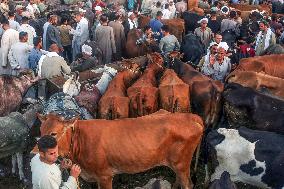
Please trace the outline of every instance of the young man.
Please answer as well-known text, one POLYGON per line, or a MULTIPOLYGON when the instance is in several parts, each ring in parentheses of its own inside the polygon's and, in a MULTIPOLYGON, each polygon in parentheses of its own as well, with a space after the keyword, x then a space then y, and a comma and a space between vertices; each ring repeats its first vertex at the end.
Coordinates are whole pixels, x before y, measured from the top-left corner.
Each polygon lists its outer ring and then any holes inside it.
MULTIPOLYGON (((53 136, 47 135, 40 138, 38 142, 39 153, 32 158, 31 163, 32 179, 33 189, 78 189, 77 180, 81 172, 80 166, 76 165, 72 165, 69 178, 68 178, 67 182, 62 183, 62 177, 59 165, 55 163, 58 157, 58 147, 56 139, 53 136)), ((66 165, 61 165, 65 167, 66 165)))
POLYGON ((23 17, 22 20, 22 24, 20 30, 21 31, 27 32, 28 34, 28 43, 29 45, 33 45, 33 40, 35 36, 36 38, 36 33, 34 28, 32 26, 28 24, 29 20, 27 17, 23 17))
POLYGON ((161 27, 163 26, 162 22, 161 21, 163 14, 161 11, 158 11, 156 17, 156 18, 150 20, 149 25, 154 33, 153 34, 155 35, 153 35, 156 41, 157 39, 158 43, 162 37, 161 27))
POLYGON ((175 50, 177 50, 177 52, 180 48, 180 44, 175 36, 170 34, 169 31, 169 26, 167 25, 163 25, 161 29, 164 37, 161 40, 159 45, 160 49, 161 50, 163 54, 167 54, 175 50))
POLYGON ((18 76, 18 75, 22 69, 23 70, 29 69, 29 65, 28 60, 29 53, 33 46, 31 46, 27 43, 28 39, 28 33, 23 31, 19 33, 19 42, 16 43, 12 45, 10 51, 9 49, 8 59, 12 68, 12 75, 18 76))

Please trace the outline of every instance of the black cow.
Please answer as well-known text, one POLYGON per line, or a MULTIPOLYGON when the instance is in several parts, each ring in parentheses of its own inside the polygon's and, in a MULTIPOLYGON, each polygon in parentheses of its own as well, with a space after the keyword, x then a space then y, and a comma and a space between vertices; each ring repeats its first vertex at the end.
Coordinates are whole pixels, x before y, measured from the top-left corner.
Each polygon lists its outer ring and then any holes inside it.
POLYGON ((202 18, 201 16, 196 13, 187 11, 186 11, 182 13, 181 18, 184 20, 185 24, 185 32, 186 34, 190 32, 194 32, 195 29, 199 27, 198 21, 202 18))
POLYGON ((207 137, 211 157, 215 167, 215 171, 211 176, 211 180, 219 179, 222 173, 225 171, 229 172, 232 181, 237 181, 263 188, 267 188, 280 189, 284 187, 284 144, 284 136, 282 135, 270 132, 253 130, 243 127, 236 129, 228 129, 222 128, 210 132, 207 137))
POLYGON ((237 189, 236 185, 232 182, 230 178, 230 174, 226 171, 224 172, 223 172, 220 179, 217 179, 213 181, 210 185, 208 189, 237 189))
POLYGON ((184 55, 183 56, 183 60, 186 62, 191 62, 195 65, 197 65, 202 57, 204 53, 204 49, 199 38, 195 35, 191 33, 188 33, 184 38, 181 45, 181 51, 184 55))
POLYGON ((282 100, 267 94, 263 94, 254 90, 250 88, 244 87, 238 84, 231 83, 226 86, 223 94, 224 102, 224 112, 227 117, 229 125, 233 128, 236 128, 240 126, 245 126, 254 129, 269 131, 284 134, 284 101, 282 100))

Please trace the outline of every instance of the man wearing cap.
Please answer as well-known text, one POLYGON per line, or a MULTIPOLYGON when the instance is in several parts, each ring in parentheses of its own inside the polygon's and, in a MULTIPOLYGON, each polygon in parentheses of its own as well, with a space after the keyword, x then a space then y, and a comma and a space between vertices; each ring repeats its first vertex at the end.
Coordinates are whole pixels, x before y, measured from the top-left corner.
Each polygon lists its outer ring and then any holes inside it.
POLYGON ((20 29, 20 31, 23 31, 28 33, 28 44, 32 46, 33 44, 33 40, 35 36, 36 38, 36 33, 34 28, 28 24, 29 20, 27 17, 23 17, 22 22, 20 29))
POLYGON ((208 20, 207 18, 203 18, 198 22, 200 25, 200 27, 196 28, 194 32, 195 35, 199 37, 204 47, 204 50, 207 49, 212 38, 212 34, 213 35, 211 30, 208 26, 207 28, 208 20))
POLYGON ((10 22, 6 19, 3 19, 1 22, 4 33, 2 36, 1 41, 1 62, 1 67, 0 74, 6 74, 10 75, 12 70, 11 71, 11 66, 8 62, 8 54, 10 49, 13 44, 18 42, 19 40, 19 32, 15 30, 10 28, 9 23, 10 22))
POLYGON ((259 27, 260 31, 257 36, 255 46, 256 55, 258 56, 264 51, 271 45, 276 44, 276 39, 275 35, 270 28, 268 23, 264 20, 263 20, 259 22, 259 27))
POLYGON ((79 9, 79 13, 78 11, 75 16, 75 20, 77 23, 77 25, 75 31, 73 28, 70 32, 70 34, 73 34, 72 46, 73 52, 73 60, 75 60, 75 58, 80 52, 81 54, 81 47, 84 43, 86 41, 89 39, 89 27, 88 20, 83 16, 85 11, 81 9, 79 9))
POLYGON ((98 64, 98 60, 96 58, 92 57, 92 48, 89 46, 84 44, 82 47, 82 53, 78 59, 76 60, 70 65, 72 72, 79 71, 77 72, 82 72, 86 70, 90 69, 94 67, 98 64))
POLYGON ((12 45, 9 51, 8 58, 9 61, 12 68, 12 75, 18 76, 17 75, 21 72, 19 71, 24 70, 29 69, 29 65, 28 60, 29 52, 32 50, 33 46, 32 46, 27 43, 28 39, 28 33, 23 31, 19 33, 19 42, 16 43, 12 45))
POLYGON ((226 42, 221 42, 218 46, 217 55, 216 53, 215 57, 210 58, 209 61, 205 62, 202 68, 202 72, 206 75, 210 77, 215 80, 220 80, 218 81, 224 82, 225 79, 228 74, 230 73, 231 69, 231 65, 230 58, 227 57, 226 54, 229 47, 226 42))
POLYGON ((129 12, 128 14, 128 18, 124 23, 123 21, 124 30, 126 38, 127 38, 128 33, 131 29, 138 28, 138 25, 135 19, 136 19, 136 17, 134 13, 133 12, 129 12))
POLYGON ((101 25, 100 21, 100 17, 102 14, 102 8, 100 6, 96 6, 95 9, 95 16, 93 25, 91 29, 92 37, 91 35, 92 39, 93 41, 95 38, 95 31, 97 27, 101 25))
POLYGON ((98 26, 95 32, 95 40, 102 51, 103 55, 102 59, 102 63, 105 64, 111 63, 112 57, 113 54, 116 53, 116 49, 114 36, 113 29, 112 27, 108 26, 108 18, 105 16, 101 16, 101 26, 98 26))

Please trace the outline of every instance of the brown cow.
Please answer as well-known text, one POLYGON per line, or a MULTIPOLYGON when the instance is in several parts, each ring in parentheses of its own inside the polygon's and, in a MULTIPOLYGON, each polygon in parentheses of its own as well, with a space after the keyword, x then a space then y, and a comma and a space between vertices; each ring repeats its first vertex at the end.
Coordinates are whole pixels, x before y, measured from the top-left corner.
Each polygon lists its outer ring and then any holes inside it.
POLYGON ((237 72, 238 71, 246 71, 263 72, 267 74, 275 77, 279 77, 283 79, 284 79, 284 55, 266 55, 264 56, 255 56, 257 57, 244 58, 240 60, 240 63, 233 73, 237 72))
POLYGON ((266 4, 258 5, 252 5, 236 4, 231 4, 228 6, 236 9, 237 9, 241 11, 251 11, 255 10, 264 11, 270 14, 271 14, 272 11, 271 6, 272 5, 264 5, 266 4))
POLYGON ((34 85, 37 80, 36 78, 32 78, 34 77, 28 73, 27 75, 23 75, 18 77, 7 75, 1 75, 0 78, 0 89, 1 93, 0 102, 0 116, 5 116, 12 112, 13 111, 17 111, 19 108, 22 102, 23 98, 25 94, 32 85, 34 85))
POLYGON ((121 72, 117 74, 115 78, 111 81, 105 93, 102 97, 99 102, 99 108, 98 113, 100 118, 107 119, 111 119, 124 118, 129 117, 129 99, 126 95, 126 91, 128 87, 132 84, 132 81, 136 79, 140 74, 139 68, 140 68, 138 64, 132 63, 131 60, 127 60, 132 67, 129 69, 121 72))
POLYGON ((179 58, 173 58, 170 65, 175 71, 182 80, 189 85, 192 110, 202 117, 207 127, 211 126, 215 126, 215 125, 219 119, 222 107, 221 100, 221 94, 223 91, 223 85, 220 81, 216 81, 211 79, 197 71, 191 66, 187 64, 182 62, 179 58))
MULTIPOLYGON (((164 25, 168 25, 170 30, 170 33, 176 36, 179 41, 181 42, 185 33, 185 24, 183 19, 177 18, 173 18, 175 19, 162 19, 162 21, 161 21, 164 25)), ((140 28, 144 28, 145 26, 149 24, 151 18, 146 16, 140 15, 138 19, 138 24, 140 28)))
POLYGON ((197 0, 189 0, 187 1, 188 11, 190 11, 194 12, 201 16, 205 15, 204 14, 204 10, 198 7, 199 1, 197 0))
POLYGON ((130 100, 130 117, 138 117, 150 114, 156 112, 158 109, 158 92, 156 76, 163 69, 162 64, 163 66, 163 59, 160 54, 156 53, 152 53, 154 54, 149 55, 150 63, 147 68, 143 74, 132 86, 127 89, 127 94, 130 100))
POLYGON ((132 118, 112 120, 64 120, 56 115, 50 114, 45 117, 39 116, 42 122, 41 129, 41 135, 52 135, 56 137, 58 142, 59 155, 64 157, 68 156, 73 162, 79 164, 82 169, 81 175, 83 179, 89 182, 98 182, 99 188, 104 189, 112 189, 112 180, 115 175, 121 173, 129 173, 131 174, 145 171, 156 166, 164 165, 170 167, 177 175, 175 186, 180 186, 184 189, 188 189, 192 188, 192 183, 190 177, 190 166, 193 154, 202 137, 204 126, 201 118, 195 114, 185 113, 176 113, 172 114, 163 112, 156 113, 138 118, 132 118))
POLYGON ((183 82, 177 75, 174 71, 175 70, 167 69, 164 73, 160 81, 159 90, 159 96, 161 108, 171 112, 189 112, 190 110, 190 98, 189 85, 183 82))
POLYGON ((227 82, 232 83, 236 83, 240 84, 245 87, 249 87, 254 89, 257 90, 261 90, 264 88, 268 89, 272 94, 282 98, 284 98, 284 79, 276 77, 271 76, 266 74, 254 72, 252 71, 244 71, 240 72, 236 72, 231 74, 227 77, 227 82))

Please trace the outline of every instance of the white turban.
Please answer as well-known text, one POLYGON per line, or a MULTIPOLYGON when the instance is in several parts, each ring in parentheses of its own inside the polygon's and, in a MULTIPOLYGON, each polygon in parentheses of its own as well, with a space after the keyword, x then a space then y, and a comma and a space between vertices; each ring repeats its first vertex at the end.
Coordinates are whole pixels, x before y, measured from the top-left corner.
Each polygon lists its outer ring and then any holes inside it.
POLYGON ((82 53, 84 53, 88 55, 92 55, 92 48, 89 46, 84 44, 82 47, 82 53))
POLYGON ((197 22, 199 23, 199 24, 205 21, 207 23, 208 23, 208 19, 207 18, 203 18, 197 22))
POLYGON ((218 48, 223 48, 226 52, 229 48, 229 47, 226 42, 220 42, 218 46, 218 48))
POLYGON ((128 15, 129 18, 132 14, 135 14, 133 12, 129 12, 128 15))

